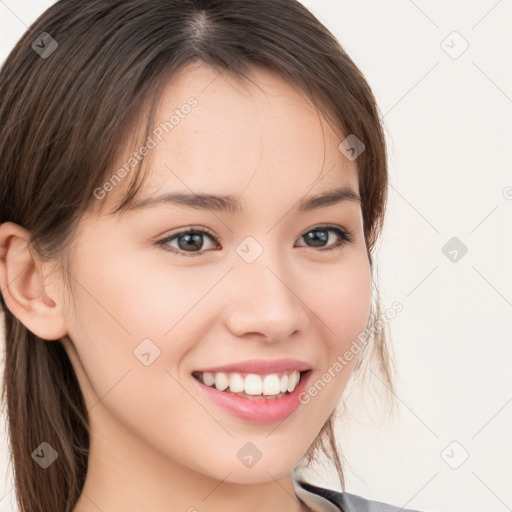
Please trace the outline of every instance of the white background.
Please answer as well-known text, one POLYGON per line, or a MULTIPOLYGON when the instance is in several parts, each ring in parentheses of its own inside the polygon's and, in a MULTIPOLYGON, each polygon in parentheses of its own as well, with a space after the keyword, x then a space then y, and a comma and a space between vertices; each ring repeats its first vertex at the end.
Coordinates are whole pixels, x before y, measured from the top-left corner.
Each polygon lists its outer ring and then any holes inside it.
MULTIPOLYGON (((391 420, 372 408, 367 393, 350 397, 351 418, 338 426, 338 438, 347 459, 347 491, 403 507, 434 512, 504 512, 512 510, 512 383, 510 368, 512 354, 512 159, 508 150, 512 145, 512 0, 449 1, 403 0, 386 1, 302 0, 334 34, 369 80, 383 114, 388 138, 391 181, 387 219, 377 258, 384 307, 398 299, 405 308, 390 324, 399 374, 397 393, 400 414, 391 420), (450 261, 441 249, 454 236, 469 249, 457 262, 450 261), (469 458, 457 469, 452 469, 465 456, 469 458), (461 55, 465 39, 470 46, 461 55)), ((0 0, 0 63, 29 25, 53 2, 48 1, 0 0)), ((1 432, 3 441, 0 466, 0 512, 15 511, 11 479, 7 466, 7 440, 1 432)), ((311 482, 339 489, 333 470, 309 472, 311 482)))

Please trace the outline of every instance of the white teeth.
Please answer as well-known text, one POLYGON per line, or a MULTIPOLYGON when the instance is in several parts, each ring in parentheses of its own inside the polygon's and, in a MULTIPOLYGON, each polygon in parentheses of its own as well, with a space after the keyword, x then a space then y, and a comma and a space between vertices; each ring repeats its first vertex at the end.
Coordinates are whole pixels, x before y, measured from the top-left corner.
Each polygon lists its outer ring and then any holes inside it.
POLYGON ((244 392, 244 380, 240 374, 238 373, 232 373, 231 375, 230 373, 229 386, 230 389, 233 393, 244 392))
POLYGON ((280 381, 279 377, 275 374, 271 374, 266 376, 263 381, 263 395, 276 395, 280 393, 280 381))
POLYGON ((215 381, 215 377, 214 374, 208 372, 204 372, 206 373, 203 373, 203 381, 205 385, 211 386, 213 385, 215 381))
POLYGON ((260 376, 255 374, 250 374, 246 376, 244 384, 245 389, 245 393, 249 395, 262 395, 263 384, 260 376))
POLYGON ((296 370, 281 375, 275 374, 262 375, 254 374, 247 374, 244 379, 240 373, 233 373, 217 372, 215 373, 205 372, 201 374, 203 383, 208 386, 213 387, 220 391, 224 391, 228 390, 234 393, 242 393, 255 396, 262 395, 270 397, 274 397, 283 393, 294 391, 300 379, 300 372, 296 370))
POLYGON ((221 372, 219 372, 215 374, 215 386, 217 390, 223 391, 229 387, 229 382, 228 378, 226 374, 221 372))
POLYGON ((289 378, 287 388, 288 392, 290 392, 294 390, 298 383, 300 378, 300 374, 297 372, 293 372, 289 378))
POLYGON ((288 383, 288 374, 287 376, 286 374, 282 376, 280 382, 280 390, 281 392, 285 392, 287 391, 288 383))

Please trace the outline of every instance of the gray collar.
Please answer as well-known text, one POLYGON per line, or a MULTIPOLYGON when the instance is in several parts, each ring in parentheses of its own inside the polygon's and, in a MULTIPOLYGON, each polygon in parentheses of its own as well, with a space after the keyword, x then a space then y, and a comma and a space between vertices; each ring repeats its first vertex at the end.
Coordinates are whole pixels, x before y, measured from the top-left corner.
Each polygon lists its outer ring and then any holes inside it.
POLYGON ((341 509, 325 498, 309 491, 301 487, 298 482, 298 475, 295 468, 292 473, 295 492, 298 498, 313 512, 340 512, 341 509))

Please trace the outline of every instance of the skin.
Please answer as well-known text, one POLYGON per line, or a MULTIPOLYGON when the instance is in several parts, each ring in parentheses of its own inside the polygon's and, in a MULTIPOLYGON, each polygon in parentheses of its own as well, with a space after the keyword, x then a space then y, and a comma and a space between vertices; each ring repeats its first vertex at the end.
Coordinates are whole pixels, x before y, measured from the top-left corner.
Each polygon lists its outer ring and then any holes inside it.
MULTIPOLYGON (((81 220, 72 252, 72 301, 60 275, 50 263, 42 263, 26 243, 29 235, 21 226, 8 222, 0 227, 0 282, 7 307, 33 332, 45 340, 62 338, 84 393, 92 429, 89 469, 84 490, 75 512, 160 511, 303 511, 293 487, 292 473, 337 404, 348 381, 356 358, 330 381, 321 392, 279 424, 256 424, 238 419, 198 392, 192 370, 256 358, 273 359, 292 357, 312 364, 311 384, 321 377, 367 325, 371 298, 371 274, 364 237, 361 204, 350 200, 304 213, 296 211, 298 200, 347 184, 358 192, 357 161, 348 161, 337 148, 344 136, 330 126, 298 89, 262 68, 253 68, 252 83, 199 64, 175 76, 167 86, 156 118, 158 124, 193 95, 199 103, 152 151, 152 169, 139 197, 179 190, 240 196, 243 213, 201 211, 171 204, 131 211, 117 217, 107 215, 122 196, 123 182, 98 201, 81 220), (180 256, 155 243, 190 226, 210 229, 219 239, 219 246, 205 234, 195 257, 180 256), (355 239, 340 249, 326 250, 312 244, 302 235, 327 222, 350 231, 355 239), (259 258, 249 265, 234 250, 249 235, 264 249, 259 258), (132 352, 147 337, 160 349, 160 356, 147 367, 132 352), (263 457, 249 469, 235 455, 248 441, 256 445, 263 457), (101 200, 105 211, 97 213, 101 200)), ((333 246, 339 237, 329 230, 327 246, 333 246)), ((180 249, 178 237, 167 245, 180 249)))

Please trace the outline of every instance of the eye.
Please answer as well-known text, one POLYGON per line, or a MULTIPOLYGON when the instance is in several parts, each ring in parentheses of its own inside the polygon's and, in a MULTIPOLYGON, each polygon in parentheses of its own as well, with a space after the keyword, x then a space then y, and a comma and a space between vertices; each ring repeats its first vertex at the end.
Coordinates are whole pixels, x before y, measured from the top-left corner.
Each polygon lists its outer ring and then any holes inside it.
POLYGON ((193 250, 201 248, 203 244, 203 240, 205 235, 215 242, 218 246, 218 238, 207 230, 201 229, 190 228, 186 230, 172 235, 157 242, 157 245, 162 246, 163 249, 173 252, 181 256, 197 256, 203 252, 193 252, 193 250), (176 239, 178 243, 178 248, 170 246, 169 243, 174 241, 176 239))
POLYGON ((347 230, 337 226, 319 226, 310 230, 300 237, 314 244, 311 248, 320 247, 324 251, 343 248, 347 244, 353 242, 353 234, 347 230), (327 248, 324 248, 324 244, 328 242, 330 238, 329 233, 334 233, 335 243, 327 248))
MULTIPOLYGON (((197 250, 203 248, 205 236, 219 246, 219 242, 218 238, 208 230, 201 228, 189 228, 189 229, 176 233, 155 243, 165 249, 181 256, 196 256, 206 252, 197 250), (176 241, 178 246, 172 246, 171 243, 176 241)), ((343 248, 346 244, 353 242, 353 236, 351 232, 338 226, 319 226, 310 230, 300 237, 313 244, 310 248, 319 248, 319 250, 324 251, 343 248), (328 233, 335 233, 334 239, 335 243, 325 248, 325 245, 331 238, 328 233)))

